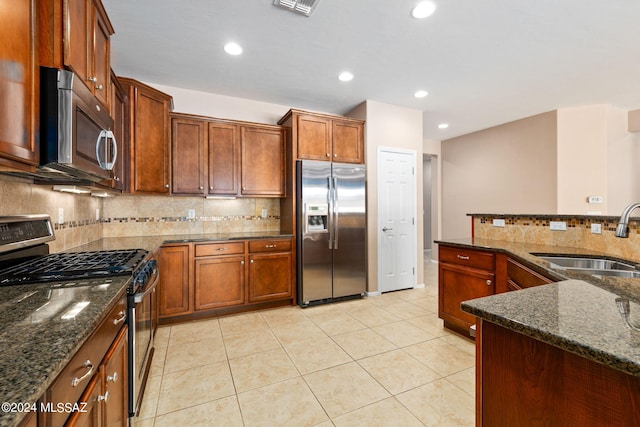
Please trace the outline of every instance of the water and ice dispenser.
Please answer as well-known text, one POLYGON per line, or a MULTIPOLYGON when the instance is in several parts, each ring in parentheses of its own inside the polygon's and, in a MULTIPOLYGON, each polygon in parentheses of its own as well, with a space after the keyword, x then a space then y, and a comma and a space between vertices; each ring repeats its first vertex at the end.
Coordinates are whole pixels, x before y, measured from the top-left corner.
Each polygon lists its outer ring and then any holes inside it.
POLYGON ((307 204, 305 211, 305 233, 328 233, 328 204, 307 204))

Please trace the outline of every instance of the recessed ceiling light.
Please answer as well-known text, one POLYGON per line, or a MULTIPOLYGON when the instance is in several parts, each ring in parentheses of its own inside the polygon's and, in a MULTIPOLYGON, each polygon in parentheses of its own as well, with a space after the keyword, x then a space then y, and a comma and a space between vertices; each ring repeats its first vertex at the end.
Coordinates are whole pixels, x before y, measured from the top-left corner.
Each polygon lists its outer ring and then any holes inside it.
POLYGON ((427 96, 428 94, 428 92, 424 90, 419 90, 414 93, 414 97, 419 98, 423 98, 427 96))
POLYGON ((351 81, 354 77, 354 76, 351 72, 345 71, 346 72, 342 72, 338 77, 339 80, 344 82, 351 81))
POLYGON ((445 129, 449 127, 449 124, 445 123, 442 123, 438 125, 438 128, 441 129, 445 129))
POLYGON ((225 53, 236 56, 242 54, 243 51, 241 46, 236 43, 232 42, 228 43, 224 46, 225 53))
POLYGON ((432 15, 435 11, 437 6, 433 1, 424 1, 417 4, 412 11, 412 15, 414 18, 421 19, 426 18, 432 15))

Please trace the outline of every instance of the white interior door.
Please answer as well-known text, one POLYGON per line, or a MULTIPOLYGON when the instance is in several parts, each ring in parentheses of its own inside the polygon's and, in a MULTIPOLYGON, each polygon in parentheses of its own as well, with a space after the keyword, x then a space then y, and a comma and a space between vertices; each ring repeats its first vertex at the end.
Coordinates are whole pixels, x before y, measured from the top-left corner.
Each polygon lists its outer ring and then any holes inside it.
POLYGON ((415 287, 416 283, 416 253, 417 249, 416 220, 416 197, 415 152, 380 148, 378 152, 378 268, 378 291, 384 292, 415 287))

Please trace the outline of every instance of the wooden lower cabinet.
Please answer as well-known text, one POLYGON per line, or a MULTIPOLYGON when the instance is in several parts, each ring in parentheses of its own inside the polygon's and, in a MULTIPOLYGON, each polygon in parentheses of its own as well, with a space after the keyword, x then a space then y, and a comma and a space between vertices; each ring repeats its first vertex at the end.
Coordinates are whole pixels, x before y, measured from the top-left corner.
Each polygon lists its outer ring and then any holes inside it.
POLYGON ((441 245, 439 249, 439 317, 443 319, 445 326, 466 336, 470 336, 470 327, 475 324, 476 317, 462 311, 460 307, 462 301, 493 295, 495 291, 495 255, 491 252, 449 247, 441 245))
POLYGON ((158 258, 160 274, 160 318, 164 319, 198 317, 250 310, 261 307, 268 303, 293 303, 294 293, 294 259, 292 238, 280 239, 236 240, 209 242, 202 242, 164 246, 160 249, 158 258))
POLYGON ((195 310, 205 310, 238 305, 245 303, 245 256, 223 256, 216 258, 195 259, 195 310))
POLYGON ((159 251, 158 262, 160 278, 159 289, 159 318, 188 314, 192 312, 191 305, 192 294, 191 263, 191 245, 186 244, 184 245, 173 245, 163 246, 159 251))
POLYGON ((291 253, 270 253, 254 254, 250 255, 249 268, 249 302, 259 302, 287 298, 291 298, 292 294, 291 253))
POLYGON ((124 296, 110 312, 104 320, 73 357, 46 392, 43 404, 51 408, 43 414, 42 426, 93 426, 124 427, 128 425, 127 399, 128 395, 127 379, 128 345, 128 326, 123 324, 126 314, 126 299, 124 296))
POLYGON ((476 380, 476 427, 511 427, 515 426, 600 427, 608 426, 625 427, 637 426, 640 419, 640 377, 633 376, 518 333, 487 321, 482 320, 478 322, 476 380))
POLYGON ((512 291, 547 284, 557 281, 549 278, 539 273, 511 258, 506 259, 507 268, 506 266, 507 275, 506 286, 508 291, 512 291))

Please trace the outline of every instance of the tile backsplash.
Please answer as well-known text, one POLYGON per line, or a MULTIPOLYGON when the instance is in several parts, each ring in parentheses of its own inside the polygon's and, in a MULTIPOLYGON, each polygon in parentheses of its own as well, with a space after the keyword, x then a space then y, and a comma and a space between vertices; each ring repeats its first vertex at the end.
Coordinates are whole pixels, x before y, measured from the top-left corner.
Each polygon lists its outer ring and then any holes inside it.
POLYGON ((249 198, 226 200, 195 197, 140 196, 118 195, 104 199, 85 195, 78 195, 53 191, 51 185, 35 185, 20 178, 0 175, 0 215, 48 214, 52 218, 56 240, 49 243, 51 252, 63 251, 105 237, 137 236, 229 232, 275 231, 280 230, 280 212, 279 199, 249 198), (261 216, 265 209, 266 217, 261 216), (59 217, 61 208, 63 216, 59 217))
POLYGON ((640 222, 638 218, 633 218, 629 223, 630 234, 628 238, 615 238, 615 231, 620 217, 607 216, 553 215, 515 215, 473 214, 473 237, 516 242, 527 242, 558 246, 577 247, 601 252, 613 256, 640 262, 640 222), (556 222, 566 222, 566 231, 551 230, 550 223, 556 222), (504 219, 504 227, 493 226, 493 219, 504 219), (600 225, 601 233, 592 233, 592 224, 600 225))

